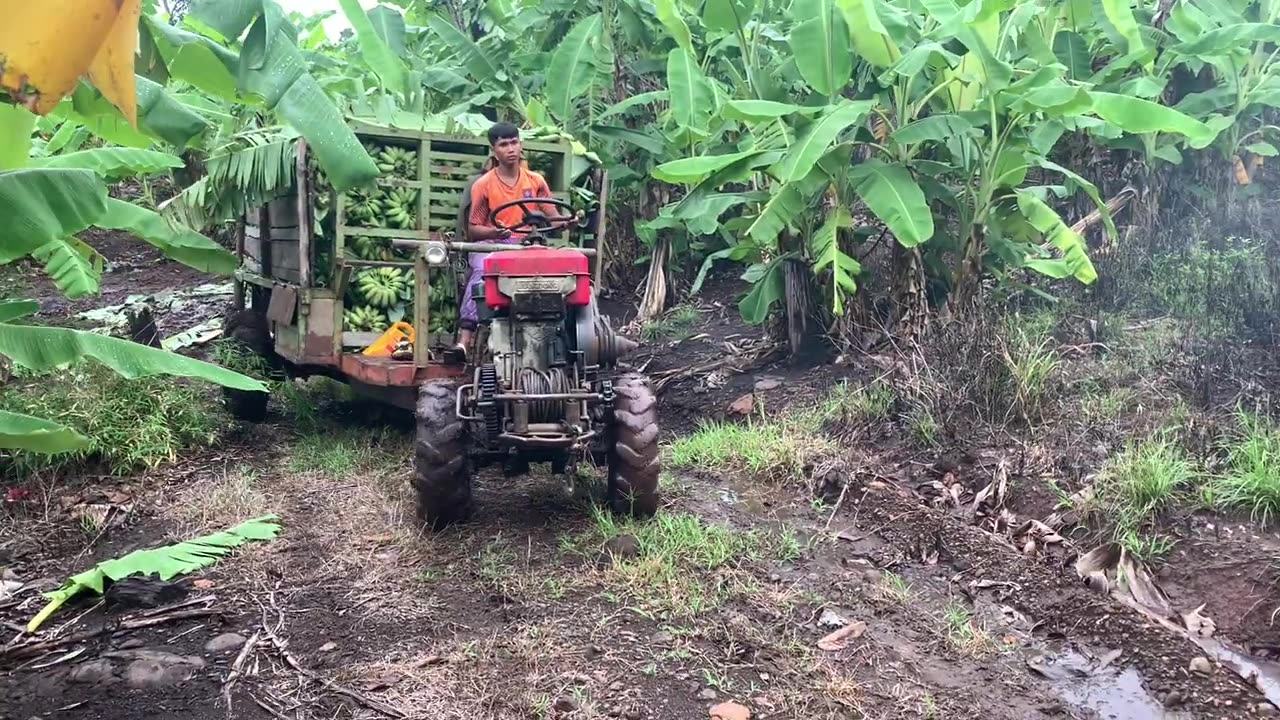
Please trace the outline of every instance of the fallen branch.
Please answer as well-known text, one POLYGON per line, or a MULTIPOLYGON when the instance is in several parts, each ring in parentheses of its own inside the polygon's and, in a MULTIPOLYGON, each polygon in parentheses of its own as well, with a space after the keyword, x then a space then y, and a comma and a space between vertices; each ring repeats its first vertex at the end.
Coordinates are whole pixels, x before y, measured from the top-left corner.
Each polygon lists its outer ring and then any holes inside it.
POLYGON ((249 656, 260 641, 262 633, 258 630, 244 644, 232 665, 229 674, 223 684, 222 693, 229 716, 232 706, 231 691, 236 680, 243 675, 243 667, 249 656))
POLYGON ((656 392, 662 392, 667 385, 679 379, 709 372, 726 367, 731 367, 738 372, 745 372, 763 364, 781 350, 781 346, 775 343, 767 346, 749 356, 737 356, 730 354, 717 360, 697 366, 678 368, 660 372, 654 374, 655 381, 654 386, 656 392))
MULTIPOLYGON (((304 667, 288 650, 288 641, 280 637, 277 632, 283 625, 283 613, 276 608, 281 617, 274 630, 268 627, 266 619, 266 608, 263 606, 263 619, 261 632, 274 647, 284 661, 299 674, 323 685, 332 691, 356 701, 367 708, 393 718, 406 718, 405 714, 397 709, 324 677, 304 667)), ((272 597, 272 605, 276 606, 272 597)))
MULTIPOLYGON (((1131 186, 1127 186, 1122 189, 1112 198, 1105 203, 1108 215, 1113 215, 1128 205, 1131 201, 1137 197, 1137 190, 1131 186)), ((1100 209, 1095 209, 1072 225, 1070 229, 1076 233, 1081 235, 1088 229, 1102 220, 1102 214, 1100 209)))
POLYGON ((30 657, 80 642, 86 641, 104 634, 126 630, 134 630, 164 624, 173 621, 217 615, 222 611, 209 608, 202 608, 191 610, 182 610, 163 615, 125 619, 116 625, 109 625, 93 630, 79 633, 58 639, 19 645, 0 652, 0 659, 18 659, 30 657))

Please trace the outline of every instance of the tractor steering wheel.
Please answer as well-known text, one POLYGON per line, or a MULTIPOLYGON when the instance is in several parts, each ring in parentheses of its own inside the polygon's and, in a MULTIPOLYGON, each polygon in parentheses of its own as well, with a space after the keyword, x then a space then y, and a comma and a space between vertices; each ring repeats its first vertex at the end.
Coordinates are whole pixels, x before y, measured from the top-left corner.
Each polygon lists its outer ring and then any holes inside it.
POLYGON ((573 208, 569 202, 549 197, 521 198, 503 203, 490 210, 490 223, 492 227, 512 232, 526 229, 535 231, 553 228, 550 222, 541 210, 532 210, 524 206, 531 205, 551 205, 564 208, 572 214, 573 208), (507 226, 501 223, 497 218, 498 213, 509 207, 520 207, 522 214, 522 220, 514 226, 507 226))

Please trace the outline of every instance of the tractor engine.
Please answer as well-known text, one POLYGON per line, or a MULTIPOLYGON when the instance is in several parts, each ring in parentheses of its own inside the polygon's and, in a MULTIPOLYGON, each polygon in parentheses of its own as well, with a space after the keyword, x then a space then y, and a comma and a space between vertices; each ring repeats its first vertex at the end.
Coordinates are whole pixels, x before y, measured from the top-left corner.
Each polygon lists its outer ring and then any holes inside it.
POLYGON ((537 247, 493 253, 484 260, 482 298, 476 297, 477 306, 488 325, 488 362, 477 367, 472 393, 476 418, 482 426, 480 434, 491 451, 505 445, 528 450, 549 450, 557 458, 562 450, 584 447, 598 437, 598 417, 613 399, 610 384, 600 370, 611 368, 621 356, 637 347, 634 343, 615 334, 605 318, 597 314, 591 286, 587 256, 570 249, 537 247))

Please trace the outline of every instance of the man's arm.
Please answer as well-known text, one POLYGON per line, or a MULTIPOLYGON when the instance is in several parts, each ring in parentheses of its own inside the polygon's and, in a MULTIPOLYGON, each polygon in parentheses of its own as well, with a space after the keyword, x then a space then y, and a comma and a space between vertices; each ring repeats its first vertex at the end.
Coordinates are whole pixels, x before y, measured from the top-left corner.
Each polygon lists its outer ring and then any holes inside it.
MULTIPOLYGON (((561 210, 559 206, 551 205, 540 205, 544 213, 547 217, 549 221, 564 221, 577 220, 582 213, 579 211, 574 214, 561 214, 561 210)), ((535 192, 538 197, 543 197, 552 198, 553 196, 544 178, 538 176, 537 186, 535 192)))
POLYGON ((510 231, 496 228, 489 225, 489 205, 487 193, 487 183, 478 180, 471 186, 471 207, 468 219, 468 239, 473 242, 481 242, 498 239, 506 239, 510 237, 510 231))

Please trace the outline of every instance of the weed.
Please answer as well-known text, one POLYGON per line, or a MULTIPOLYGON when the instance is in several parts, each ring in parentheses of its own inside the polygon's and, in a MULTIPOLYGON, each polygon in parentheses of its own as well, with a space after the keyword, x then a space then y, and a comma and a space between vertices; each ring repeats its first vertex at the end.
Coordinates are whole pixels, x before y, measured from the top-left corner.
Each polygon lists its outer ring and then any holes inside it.
POLYGON ((1118 540, 1128 553, 1147 564, 1152 564, 1163 560, 1177 543, 1174 539, 1158 534, 1144 535, 1134 530, 1127 530, 1118 540))
POLYGON ((641 335, 645 341, 652 342, 663 339, 682 340, 690 335, 699 318, 698 310, 694 306, 682 305, 675 308, 660 318, 648 321, 642 324, 641 335))
POLYGON ((789 527, 785 527, 779 534, 776 539, 776 547, 778 559, 785 562, 797 559, 802 556, 802 546, 800 541, 794 530, 789 527))
POLYGON ((887 418, 893 405, 895 394, 892 388, 888 384, 877 381, 865 386, 854 386, 847 381, 841 380, 826 397, 819 406, 817 413, 823 422, 836 421, 849 424, 870 423, 887 418))
POLYGON ((1173 441, 1164 437, 1154 437, 1137 444, 1129 443, 1121 453, 1111 458, 1102 469, 1094 487, 1094 494, 1084 511, 1100 514, 1113 526, 1115 539, 1123 538, 1127 533, 1139 530, 1157 514, 1175 502, 1179 493, 1189 489, 1196 477, 1195 469, 1180 447, 1173 441))
POLYGON ((1137 394, 1133 389, 1122 387, 1115 387, 1102 392, 1085 392, 1082 403, 1082 408, 1087 418, 1092 421, 1113 421, 1120 417, 1137 399, 1137 394))
POLYGON ((1273 304, 1274 293, 1268 270, 1265 242, 1247 238, 1230 237, 1210 244, 1200 240, 1190 241, 1182 252, 1156 256, 1152 261, 1150 291, 1156 307, 1181 319, 1195 322, 1202 333, 1212 336, 1235 335, 1246 329, 1263 330, 1273 304))
POLYGON ((954 601, 949 603, 944 612, 944 622, 946 626, 946 642, 955 652, 968 657, 983 657, 993 652, 997 646, 993 637, 983 628, 976 626, 971 613, 959 602, 954 601))
POLYGON ((175 460, 184 451, 210 445, 218 440, 222 423, 205 387, 165 377, 149 376, 129 380, 96 363, 85 363, 60 371, 45 373, 20 383, 11 383, 0 396, 0 409, 46 418, 78 430, 91 441, 86 449, 54 456, 22 452, 0 453, 0 466, 11 465, 18 475, 45 469, 53 469, 91 460, 102 461, 112 473, 123 474, 141 467, 152 467, 175 460))
POLYGON ((911 587, 902 576, 891 572, 883 572, 875 588, 876 595, 901 605, 905 605, 911 600, 911 587))
POLYGON ((1217 506, 1239 511, 1248 511, 1253 519, 1265 526, 1280 518, 1280 429, 1272 422, 1241 411, 1238 415, 1239 427, 1227 444, 1227 464, 1225 472, 1211 481, 1207 487, 1208 499, 1217 506))
POLYGON ((933 414, 926 406, 918 405, 908 414, 908 426, 911 434, 917 442, 926 447, 938 447, 938 437, 939 427, 936 419, 933 414))
POLYGON ((300 435, 288 460, 288 470, 300 473, 316 472, 335 478, 341 478, 363 470, 380 469, 401 462, 404 450, 392 442, 388 442, 384 433, 360 429, 349 428, 340 430, 300 435))
POLYGON ((1037 414, 1051 392, 1051 381, 1060 361, 1051 336, 1030 334, 1025 328, 1017 327, 1011 329, 1006 340, 1002 343, 1001 356, 1012 384, 1015 406, 1026 420, 1037 414))

